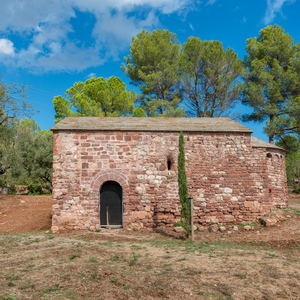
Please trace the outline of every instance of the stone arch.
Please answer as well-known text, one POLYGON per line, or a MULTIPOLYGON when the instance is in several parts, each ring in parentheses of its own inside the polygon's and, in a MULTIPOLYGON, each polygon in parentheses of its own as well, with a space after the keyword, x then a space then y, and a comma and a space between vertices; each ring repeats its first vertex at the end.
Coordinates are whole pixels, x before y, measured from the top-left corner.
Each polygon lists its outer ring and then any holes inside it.
MULTIPOLYGON (((113 181, 118 182, 121 186, 123 190, 124 196, 129 194, 129 186, 127 177, 125 175, 118 171, 112 170, 108 170, 110 171, 105 171, 98 174, 93 181, 91 185, 91 192, 94 194, 98 194, 100 193, 100 189, 105 181, 113 181)), ((125 200, 125 196, 123 200, 124 201, 125 200)))
POLYGON ((128 225, 128 218, 130 214, 130 210, 128 208, 130 203, 129 191, 130 193, 129 183, 127 177, 119 171, 113 170, 109 170, 107 171, 101 172, 97 174, 92 182, 91 187, 91 197, 98 203, 96 211, 97 211, 97 218, 100 222, 99 216, 100 218, 100 190, 103 184, 108 181, 114 181, 118 183, 119 183, 122 188, 123 192, 123 228, 126 228, 128 225))

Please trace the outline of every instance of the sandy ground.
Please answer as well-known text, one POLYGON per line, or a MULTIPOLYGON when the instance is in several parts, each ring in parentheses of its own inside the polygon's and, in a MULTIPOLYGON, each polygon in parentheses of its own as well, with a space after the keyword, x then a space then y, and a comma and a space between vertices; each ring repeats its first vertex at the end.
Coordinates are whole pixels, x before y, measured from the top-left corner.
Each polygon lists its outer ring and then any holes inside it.
POLYGON ((300 299, 300 197, 290 198, 290 209, 282 213, 287 216, 285 220, 272 227, 254 226, 252 231, 245 231, 241 225, 238 232, 231 231, 211 233, 207 230, 196 233, 195 243, 183 240, 181 235, 171 230, 157 231, 149 230, 131 231, 123 229, 105 229, 98 232, 67 232, 56 234, 47 231, 51 225, 51 197, 43 196, 0 196, 0 299, 225 299, 300 299))

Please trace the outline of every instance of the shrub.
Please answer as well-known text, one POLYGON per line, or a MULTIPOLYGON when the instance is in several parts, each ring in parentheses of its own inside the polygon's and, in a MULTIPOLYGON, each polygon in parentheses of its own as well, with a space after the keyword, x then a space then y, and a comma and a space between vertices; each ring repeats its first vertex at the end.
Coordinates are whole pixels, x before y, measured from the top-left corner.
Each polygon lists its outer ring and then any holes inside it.
POLYGON ((9 187, 8 190, 8 194, 11 195, 15 195, 16 194, 16 190, 14 186, 13 187, 9 187))
POLYGON ((30 195, 41 195, 42 193, 42 186, 37 184, 32 184, 28 186, 29 194, 30 195))

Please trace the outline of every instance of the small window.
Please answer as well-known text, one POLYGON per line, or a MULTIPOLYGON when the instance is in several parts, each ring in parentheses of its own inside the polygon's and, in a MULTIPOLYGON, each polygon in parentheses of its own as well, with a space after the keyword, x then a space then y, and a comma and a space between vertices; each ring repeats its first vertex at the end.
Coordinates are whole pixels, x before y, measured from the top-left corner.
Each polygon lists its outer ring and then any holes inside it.
POLYGON ((168 156, 167 159, 167 168, 168 170, 172 170, 173 166, 173 160, 171 156, 168 156))
POLYGON ((171 170, 172 164, 171 160, 168 158, 167 164, 168 170, 171 170))
POLYGON ((267 153, 267 158, 272 158, 272 157, 271 153, 267 153))

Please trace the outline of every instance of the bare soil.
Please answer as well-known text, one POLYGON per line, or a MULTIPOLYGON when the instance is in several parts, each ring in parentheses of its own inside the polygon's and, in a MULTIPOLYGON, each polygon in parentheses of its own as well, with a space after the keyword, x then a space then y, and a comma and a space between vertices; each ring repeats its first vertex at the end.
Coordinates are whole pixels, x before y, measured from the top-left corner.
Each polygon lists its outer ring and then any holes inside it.
POLYGON ((0 233, 16 233, 33 231, 40 230, 46 230, 51 227, 52 205, 52 196, 34 196, 12 195, 0 195, 0 233))
POLYGON ((246 232, 241 225, 236 233, 229 226, 228 231, 212 233, 207 230, 196 232, 195 243, 183 240, 182 236, 172 230, 145 230, 133 231, 122 229, 103 229, 99 232, 65 232, 53 235, 49 230, 51 225, 51 197, 43 196, 8 196, 0 195, 0 299, 142 299, 259 299, 300 299, 300 197, 291 197, 289 210, 277 211, 285 216, 285 220, 273 227, 268 228, 253 224, 252 230, 246 232))

